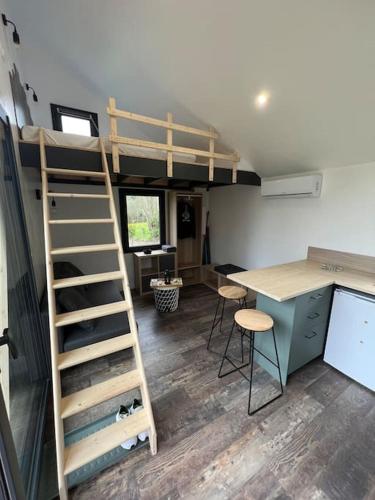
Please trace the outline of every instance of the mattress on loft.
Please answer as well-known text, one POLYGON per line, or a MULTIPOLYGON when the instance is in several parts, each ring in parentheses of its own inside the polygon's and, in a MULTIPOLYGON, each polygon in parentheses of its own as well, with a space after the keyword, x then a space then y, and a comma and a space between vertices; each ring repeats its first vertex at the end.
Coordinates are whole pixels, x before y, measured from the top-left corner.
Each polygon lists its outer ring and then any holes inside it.
MULTIPOLYGON (((99 139, 95 137, 84 136, 75 134, 70 134, 59 131, 44 129, 45 143, 48 145, 99 150, 99 139)), ((119 144, 119 151, 122 155, 152 159, 163 160, 167 161, 167 152, 156 149, 129 145, 119 144)), ((22 140, 30 142, 39 142, 39 127, 35 126, 24 126, 22 129, 22 140)), ((173 157, 174 161, 178 162, 191 164, 196 162, 196 156, 192 154, 173 153, 173 157)), ((105 147, 107 152, 111 152, 111 145, 108 138, 104 138, 105 147)))

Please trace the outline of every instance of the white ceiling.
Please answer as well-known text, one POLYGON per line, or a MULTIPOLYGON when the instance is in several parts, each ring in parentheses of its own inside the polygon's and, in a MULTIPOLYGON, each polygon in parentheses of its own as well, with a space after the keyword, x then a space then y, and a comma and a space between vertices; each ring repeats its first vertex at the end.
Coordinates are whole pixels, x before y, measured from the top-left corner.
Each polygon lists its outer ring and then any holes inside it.
POLYGON ((36 40, 68 71, 86 83, 101 99, 113 94, 123 106, 133 111, 161 117, 169 110, 182 122, 212 124, 222 136, 224 143, 237 150, 247 165, 263 176, 278 175, 371 161, 375 159, 375 0, 161 0, 157 1, 141 0, 12 0, 11 10, 26 45, 28 40, 36 40), (269 108, 261 112, 254 108, 253 101, 256 94, 264 88, 271 93, 269 108))

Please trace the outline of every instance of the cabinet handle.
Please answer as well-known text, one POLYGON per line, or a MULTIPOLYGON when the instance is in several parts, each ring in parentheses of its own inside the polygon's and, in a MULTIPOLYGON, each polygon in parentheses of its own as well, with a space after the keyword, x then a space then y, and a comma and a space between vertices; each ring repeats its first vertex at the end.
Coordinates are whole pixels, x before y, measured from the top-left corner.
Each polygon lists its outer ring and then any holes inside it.
POLYGON ((321 299, 323 296, 323 294, 319 294, 321 293, 318 294, 314 296, 311 296, 310 299, 317 300, 321 299))
POLYGON ((314 319, 320 316, 320 313, 314 312, 316 313, 313 313, 307 316, 309 319, 314 319))
POLYGON ((316 336, 317 336, 317 332, 313 331, 312 330, 312 335, 308 336, 310 335, 305 335, 305 338, 310 339, 316 336))

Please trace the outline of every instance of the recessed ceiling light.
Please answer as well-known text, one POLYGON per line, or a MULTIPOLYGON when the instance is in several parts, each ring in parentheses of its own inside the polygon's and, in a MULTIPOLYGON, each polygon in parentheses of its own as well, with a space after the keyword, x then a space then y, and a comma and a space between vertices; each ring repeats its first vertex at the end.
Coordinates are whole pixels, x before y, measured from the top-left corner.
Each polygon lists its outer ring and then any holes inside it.
POLYGON ((268 104, 270 97, 269 93, 265 91, 263 91, 257 95, 255 99, 255 105, 258 109, 262 109, 266 107, 268 104))

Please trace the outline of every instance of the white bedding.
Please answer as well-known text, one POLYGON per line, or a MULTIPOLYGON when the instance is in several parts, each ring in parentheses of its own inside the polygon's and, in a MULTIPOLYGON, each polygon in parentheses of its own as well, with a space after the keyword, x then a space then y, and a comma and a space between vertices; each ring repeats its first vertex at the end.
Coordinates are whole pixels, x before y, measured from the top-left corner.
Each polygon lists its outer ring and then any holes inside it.
MULTIPOLYGON (((48 129, 44 129, 45 135, 45 141, 47 145, 64 146, 74 148, 81 148, 99 150, 99 141, 97 137, 91 137, 73 134, 70 134, 48 129)), ((128 156, 139 157, 163 160, 167 160, 167 153, 163 151, 155 149, 129 145, 119 144, 119 153, 128 156)), ((30 142, 39 142, 39 127, 35 126, 24 126, 22 129, 22 140, 30 142)), ((184 163, 196 163, 196 156, 192 154, 173 153, 173 157, 174 161, 184 163)), ((111 152, 111 145, 108 138, 104 138, 104 142, 106 151, 111 152)))

